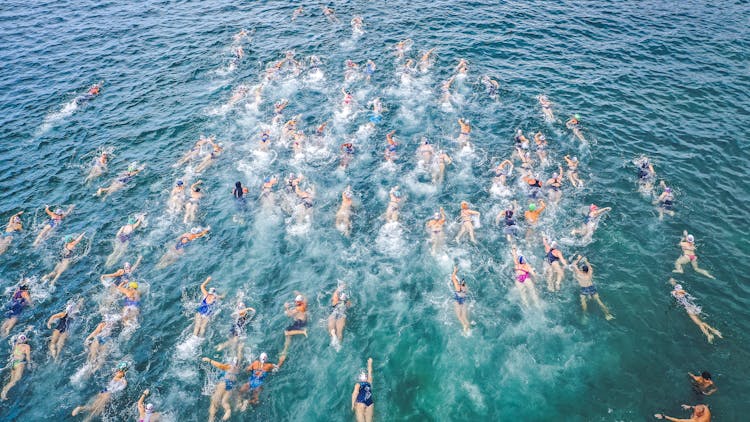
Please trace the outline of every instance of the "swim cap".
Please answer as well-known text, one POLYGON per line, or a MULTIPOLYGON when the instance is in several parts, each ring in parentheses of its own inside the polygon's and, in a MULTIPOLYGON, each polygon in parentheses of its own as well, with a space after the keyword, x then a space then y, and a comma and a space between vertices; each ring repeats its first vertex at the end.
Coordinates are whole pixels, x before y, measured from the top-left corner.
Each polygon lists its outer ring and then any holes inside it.
POLYGON ((123 361, 124 362, 120 362, 117 368, 118 370, 125 371, 129 369, 129 366, 127 362, 123 361))
POLYGON ((25 342, 27 339, 26 335, 25 334, 21 334, 17 337, 16 342, 21 343, 25 342))
POLYGON ((523 133, 521 129, 517 129, 517 135, 519 135, 519 136, 523 134, 521 133, 523 133))
POLYGON ((546 136, 543 134, 540 135, 540 140, 542 140, 542 141, 546 140, 546 136))
POLYGON ((267 176, 263 179, 264 181, 264 183, 269 183, 271 179, 269 176, 267 176))
POLYGON ((265 362, 266 361, 268 357, 267 353, 263 352, 259 355, 259 359, 261 362, 265 362))
POLYGON ((213 294, 217 291, 216 290, 214 287, 210 287, 212 288, 209 288, 208 292, 210 293, 208 294, 213 294))
POLYGON ((130 268, 131 266, 132 265, 128 262, 126 262, 123 264, 123 268, 126 269, 130 268))
POLYGON ((577 162, 578 160, 577 156, 574 156, 572 159, 573 162, 577 162))
POLYGON ((687 241, 691 243, 695 242, 694 241, 694 236, 690 234, 688 234, 687 237, 687 241))
POLYGON ((552 241, 550 245, 550 246, 552 249, 556 249, 558 246, 557 242, 556 241, 552 241))
POLYGON ((429 145, 430 143, 428 139, 423 139, 423 143, 426 145, 429 145))
POLYGON ((201 232, 199 231, 201 231, 199 227, 195 227, 191 229, 190 233, 193 234, 197 234, 201 232))
POLYGON ((576 113, 573 117, 577 120, 580 120, 581 118, 581 116, 580 115, 576 113))
POLYGON ((465 209, 469 207, 469 205, 466 201, 462 201, 460 205, 462 209, 465 209))
POLYGON ((523 256, 519 256, 518 259, 519 264, 524 264, 526 262, 523 256))
POLYGON ((433 219, 437 220, 438 219, 440 218, 440 214, 441 213, 437 212, 433 215, 433 219))
POLYGON ((401 196, 401 195, 400 191, 396 190, 393 193, 394 196, 398 198, 402 197, 401 196))
POLYGON ((135 163, 132 163, 128 166, 127 171, 130 172, 134 171, 137 167, 137 163, 133 162, 135 163))
POLYGON ((145 409, 147 413, 152 413, 154 408, 154 405, 152 403, 148 403, 147 405, 146 403, 145 409))
POLYGON ((176 185, 179 186, 183 186, 184 182, 183 181, 178 179, 176 182, 176 185))
POLYGON ((367 372, 363 371, 359 373, 359 381, 362 382, 366 382, 367 380, 367 372))
POLYGON ((62 208, 56 208, 54 212, 54 214, 61 215, 63 214, 63 212, 62 208))
POLYGON ((29 286, 25 284, 19 287, 20 290, 27 291, 29 290, 29 286))
POLYGON ((298 295, 295 297, 295 301, 298 302, 303 302, 304 299, 302 295, 298 295))
POLYGON ((674 287, 674 290, 679 291, 683 290, 682 286, 680 284, 676 284, 674 287))
POLYGON ((589 211, 594 211, 598 209, 598 208, 595 204, 591 204, 589 209, 591 210, 589 211))
POLYGON ((137 289, 138 287, 138 283, 133 281, 132 281, 128 283, 128 287, 132 289, 137 289))
POLYGON ((536 209, 536 204, 532 203, 528 206, 529 211, 535 211, 536 209))
POLYGON ((672 190, 670 187, 665 187, 665 192, 670 193, 672 190))
POLYGON ((345 301, 349 298, 348 297, 345 292, 344 294, 343 292, 342 292, 339 297, 339 298, 341 301, 345 301))
POLYGON ((346 190, 345 192, 344 190, 344 194, 347 198, 351 198, 352 196, 352 192, 348 190, 346 190))
POLYGON ((129 218, 128 219, 128 225, 132 225, 136 223, 137 220, 135 218, 131 217, 129 218))
POLYGON ((559 175, 556 171, 554 174, 553 172, 552 178, 556 179, 560 176, 559 175))

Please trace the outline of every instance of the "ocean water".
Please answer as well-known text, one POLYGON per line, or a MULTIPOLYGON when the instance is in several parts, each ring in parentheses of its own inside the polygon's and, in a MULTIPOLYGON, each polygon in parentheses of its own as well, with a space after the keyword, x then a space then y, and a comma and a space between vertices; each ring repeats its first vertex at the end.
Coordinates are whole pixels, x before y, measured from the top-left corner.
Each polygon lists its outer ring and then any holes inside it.
MULTIPOLYGON (((309 338, 294 338, 282 370, 268 377, 259 405, 235 414, 232 420, 351 420, 351 388, 369 356, 375 361, 373 389, 376 420, 504 420, 641 421, 658 412, 681 416, 680 403, 708 402, 717 421, 741 421, 750 410, 747 398, 750 287, 746 284, 750 193, 747 146, 749 115, 748 6, 746 2, 421 2, 331 2, 339 21, 326 20, 319 4, 303 4, 306 13, 291 21, 296 4, 284 2, 174 1, 118 2, 9 0, 0 5, 1 219, 23 210, 24 230, 0 259, 0 287, 8 299, 22 277, 31 277, 34 306, 25 311, 12 333, 29 335, 34 365, 0 405, 1 420, 80 420, 69 413, 104 387, 119 361, 130 362, 127 390, 115 396, 105 412, 106 420, 135 420, 137 399, 144 388, 169 421, 206 420, 215 373, 199 360, 202 355, 225 361, 233 356, 214 350, 227 336, 238 300, 256 309, 244 340, 246 361, 265 350, 275 362, 284 344, 284 305, 297 289, 310 299, 309 338), (511 251, 493 217, 514 199, 525 206, 527 199, 514 169, 507 197, 491 193, 492 165, 512 155, 514 131, 546 133, 550 161, 534 168, 546 180, 566 154, 579 157, 584 188, 564 187, 563 202, 546 210, 535 232, 517 243, 536 271, 543 273, 542 232, 557 240, 567 258, 578 252, 591 260, 600 295, 616 318, 608 322, 592 302, 585 317, 579 305, 577 285, 568 270, 560 292, 547 292, 542 278, 537 283, 542 309, 524 307, 514 285, 511 251), (99 276, 143 255, 137 278, 143 287, 138 327, 115 330, 112 349, 100 371, 86 374, 83 340, 105 315, 120 313, 116 295, 99 281, 99 276), (715 274, 714 281, 687 269, 677 278, 703 308, 703 318, 725 337, 710 344, 670 296, 669 280, 683 229, 696 235, 701 266, 715 274), (457 234, 459 202, 465 200, 482 213, 476 244, 450 242, 438 256, 431 255, 423 224, 441 205, 448 212, 447 239, 457 234), (280 186, 275 207, 257 200, 264 177, 304 173, 304 186, 316 189, 311 221, 297 224, 280 186), (660 221, 649 196, 638 191, 635 158, 650 156, 658 174, 676 193, 676 215, 660 221), (330 346, 325 322, 332 290, 345 281, 353 301, 341 351, 330 346), (83 303, 58 364, 47 358, 49 316, 82 297, 83 303), (202 179, 204 194, 194 224, 168 212, 169 189, 179 177, 189 184, 202 179), (203 340, 191 339, 192 318, 200 298, 199 284, 208 276, 223 298, 203 340), (415 151, 423 135, 454 158, 440 186, 419 168, 415 151), (214 135, 225 150, 211 166, 197 174, 194 165, 173 166, 201 135, 214 135), (450 274, 454 262, 468 282, 472 334, 464 337, 453 310, 450 274), (65 235, 86 231, 76 259, 51 290, 37 279, 54 268, 65 235), (174 265, 158 270, 156 263, 176 238, 196 225, 212 227, 209 237, 196 241, 174 265), (147 217, 116 266, 105 267, 116 231, 138 212, 147 217), (45 220, 44 205, 76 205, 74 211, 38 250, 31 245, 45 220), (612 207, 589 243, 570 237, 589 203, 612 207), (265 70, 291 50, 300 62, 318 55, 322 75, 308 69, 264 80, 265 70), (345 238, 334 228, 334 216, 346 185, 355 193, 352 236, 345 238), (146 167, 127 187, 103 200, 93 195, 135 160, 146 167), (300 157, 280 140, 281 124, 295 116, 309 138, 300 157), (691 391, 686 372, 711 371, 720 391, 702 399, 691 391), (389 190, 399 184, 404 196, 399 225, 384 223, 389 190), (378 64, 371 79, 344 80, 346 59, 378 64), (85 179, 92 161, 101 148, 113 152, 107 173, 89 184, 85 179), (404 76, 404 62, 435 48, 431 69, 404 76), (401 148, 394 166, 383 165, 385 134, 394 129, 401 148), (468 76, 454 79, 449 103, 442 100, 441 87, 462 58, 468 61, 468 76), (471 121, 473 152, 460 151, 458 118, 471 121), (379 96, 384 106, 383 121, 369 130, 367 102, 379 96), (586 144, 579 143, 563 123, 574 113, 580 114, 586 144), (357 150, 347 170, 339 169, 339 146, 351 139, 357 150), (238 179, 250 189, 246 206, 237 206, 230 191, 238 179), (102 94, 78 106, 73 99, 101 80, 102 94), (556 120, 546 121, 536 98, 543 93, 551 99, 556 120), (497 100, 489 97, 479 79, 486 74, 500 82, 497 100), (273 143, 268 153, 258 151, 260 132, 268 127, 273 143), (279 122, 274 123, 273 103, 290 100, 279 122), (355 101, 348 112, 342 105, 342 88, 350 89, 355 101), (357 14, 364 19, 363 33, 355 35, 349 22, 357 14), (403 60, 395 55, 395 43, 410 38, 403 60), (329 122, 324 139, 310 136, 322 122, 329 122), (244 84, 250 92, 234 103, 229 99, 244 84), (245 57, 232 64, 233 50, 242 45, 245 57), (251 35, 237 42, 232 37, 244 27, 251 35), (252 91, 262 85, 259 103, 252 91)), ((10 339, 0 341, 0 361, 11 355, 10 339)))

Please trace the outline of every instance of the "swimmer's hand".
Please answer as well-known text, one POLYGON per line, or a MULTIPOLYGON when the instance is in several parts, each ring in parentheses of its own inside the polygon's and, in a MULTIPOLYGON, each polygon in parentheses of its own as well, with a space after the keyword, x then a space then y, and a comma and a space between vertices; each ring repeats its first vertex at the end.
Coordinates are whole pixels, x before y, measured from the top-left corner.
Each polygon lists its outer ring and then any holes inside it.
POLYGON ((655 413, 657 414, 654 414, 654 417, 657 419, 661 419, 659 420, 663 419, 664 415, 659 413, 655 413))
POLYGON ((681 405, 682 409, 686 410, 694 407, 689 405, 683 404, 681 405))
POLYGON ((149 389, 145 389, 142 394, 144 395, 142 396, 146 396, 150 394, 150 390, 149 389))
POLYGON ((201 359, 203 362, 207 362, 207 363, 211 361, 212 360, 206 357, 204 357, 201 359))

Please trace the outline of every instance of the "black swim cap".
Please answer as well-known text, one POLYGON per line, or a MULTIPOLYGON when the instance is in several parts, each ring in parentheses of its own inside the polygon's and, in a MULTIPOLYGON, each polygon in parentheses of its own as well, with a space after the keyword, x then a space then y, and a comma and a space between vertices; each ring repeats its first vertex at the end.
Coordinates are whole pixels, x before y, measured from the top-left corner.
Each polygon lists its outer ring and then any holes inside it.
POLYGON ((581 268, 581 269, 583 272, 587 272, 589 271, 589 267, 588 266, 584 264, 581 268))

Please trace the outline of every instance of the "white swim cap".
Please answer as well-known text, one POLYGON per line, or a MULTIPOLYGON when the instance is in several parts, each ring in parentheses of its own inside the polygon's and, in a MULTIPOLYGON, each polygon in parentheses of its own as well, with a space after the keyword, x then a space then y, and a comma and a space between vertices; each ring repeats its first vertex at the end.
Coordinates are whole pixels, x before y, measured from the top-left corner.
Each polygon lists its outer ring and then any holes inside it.
POLYGON ((145 409, 147 413, 152 413, 154 408, 154 405, 152 403, 148 403, 147 405, 146 403, 145 409))
POLYGON ((360 372, 359 377, 358 377, 360 382, 366 382, 368 378, 367 374, 365 371, 361 371, 363 372, 360 372))
POLYGON ((680 291, 683 290, 682 286, 680 284, 676 284, 674 287, 674 290, 680 291))
POLYGON ((695 242, 694 241, 694 236, 692 234, 688 234, 687 237, 687 241, 691 243, 695 242))
POLYGON ((298 295, 295 297, 295 301, 298 302, 302 302, 304 299, 302 295, 298 295))
POLYGON ((347 294, 343 292, 342 292, 339 297, 340 300, 343 301, 347 300, 348 298, 347 294))
POLYGON ((268 358, 268 357, 267 353, 263 352, 259 355, 259 360, 263 362, 265 362, 268 358))
POLYGON ((200 233, 201 229, 199 227, 195 227, 193 228, 192 228, 190 232, 192 233, 190 234, 196 234, 200 233))

